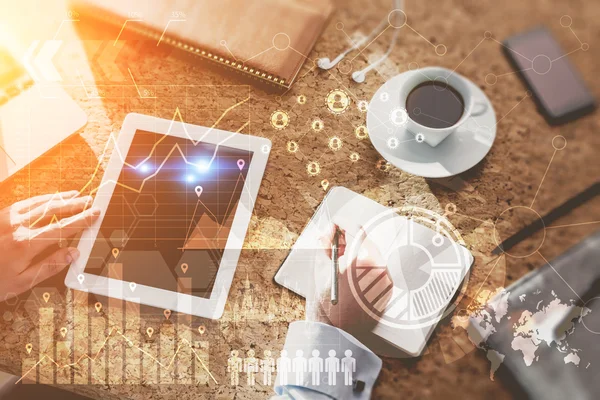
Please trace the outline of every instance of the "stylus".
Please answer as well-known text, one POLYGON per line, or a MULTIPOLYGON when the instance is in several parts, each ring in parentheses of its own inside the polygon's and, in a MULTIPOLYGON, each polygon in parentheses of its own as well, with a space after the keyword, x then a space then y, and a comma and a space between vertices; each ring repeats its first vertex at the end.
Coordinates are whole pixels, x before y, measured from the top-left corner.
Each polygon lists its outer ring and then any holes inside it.
POLYGON ((338 256, 339 234, 339 229, 336 227, 333 239, 332 250, 332 264, 331 262, 332 270, 331 298, 331 304, 336 305, 338 301, 338 256))

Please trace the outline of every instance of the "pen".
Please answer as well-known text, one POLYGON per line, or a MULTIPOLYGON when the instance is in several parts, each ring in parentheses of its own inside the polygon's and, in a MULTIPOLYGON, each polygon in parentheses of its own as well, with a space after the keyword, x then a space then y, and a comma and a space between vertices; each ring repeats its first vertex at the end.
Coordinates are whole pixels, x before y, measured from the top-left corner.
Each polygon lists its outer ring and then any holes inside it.
POLYGON ((559 206, 554 209, 540 219, 537 219, 514 234, 505 240, 492 251, 492 254, 498 255, 509 250, 514 246, 526 238, 532 235, 539 230, 544 229, 557 219, 565 215, 569 212, 599 195, 600 195, 600 182, 595 182, 595 183, 583 191, 572 197, 559 206))
POLYGON ((336 305, 338 301, 338 257, 339 235, 339 229, 336 227, 333 239, 332 250, 332 264, 331 262, 332 270, 331 298, 331 304, 336 305))

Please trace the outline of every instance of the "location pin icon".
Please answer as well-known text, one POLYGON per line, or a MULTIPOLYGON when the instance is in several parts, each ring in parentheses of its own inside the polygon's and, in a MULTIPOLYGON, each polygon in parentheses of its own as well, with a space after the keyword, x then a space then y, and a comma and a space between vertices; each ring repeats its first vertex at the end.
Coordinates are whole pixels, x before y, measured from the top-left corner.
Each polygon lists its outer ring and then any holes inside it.
POLYGON ((170 319, 169 318, 171 314, 171 310, 167 309, 165 311, 164 309, 164 314, 166 318, 166 319, 170 319))
POLYGON ((151 338, 154 331, 152 327, 148 327, 146 331, 147 334, 149 338, 151 338))
POLYGON ((66 327, 62 327, 60 330, 60 332, 63 338, 66 337, 67 332, 67 328, 66 327))
POLYGON ((321 185, 324 190, 326 191, 329 185, 329 183, 327 179, 325 179, 321 181, 321 185))
POLYGON ((46 293, 43 293, 43 298, 46 303, 48 303, 48 302, 50 298, 50 294, 48 292, 44 292, 46 293))
POLYGON ((182 265, 181 263, 181 268, 184 274, 186 273, 188 269, 188 265, 187 263, 183 263, 182 265))
POLYGON ((199 198, 203 191, 203 190, 202 186, 196 186, 195 188, 195 192, 199 198))
POLYGON ((79 274, 77 277, 77 281, 78 280, 80 284, 84 284, 83 283, 85 279, 84 275, 83 274, 79 274))
POLYGON ((100 302, 96 302, 95 304, 95 308, 97 312, 100 312, 102 308, 102 304, 100 302))
POLYGON ((203 335, 205 332, 206 328, 202 325, 198 327, 198 330, 201 335, 203 335))
POLYGON ((129 285, 130 288, 132 292, 134 292, 137 286, 138 285, 134 282, 130 282, 129 285))
POLYGON ((113 248, 112 250, 112 254, 114 258, 117 258, 119 254, 119 249, 117 248, 113 248))
POLYGON ((243 159, 239 159, 237 162, 238 167, 241 171, 242 170, 245 164, 245 161, 243 159))
POLYGON ((30 354, 32 350, 33 347, 31 343, 27 343, 29 344, 26 344, 25 348, 26 346, 26 349, 27 353, 30 354))

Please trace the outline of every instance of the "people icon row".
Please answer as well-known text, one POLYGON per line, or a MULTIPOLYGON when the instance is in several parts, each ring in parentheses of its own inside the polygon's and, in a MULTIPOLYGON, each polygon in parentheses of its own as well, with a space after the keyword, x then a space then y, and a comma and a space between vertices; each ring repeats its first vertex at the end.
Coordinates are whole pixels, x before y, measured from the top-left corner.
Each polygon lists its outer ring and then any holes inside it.
POLYGON ((255 351, 251 348, 247 353, 247 358, 240 358, 238 350, 232 350, 228 362, 227 370, 230 374, 230 384, 233 386, 239 386, 239 375, 241 371, 247 374, 247 384, 250 386, 254 386, 256 382, 256 374, 262 372, 263 376, 263 385, 271 386, 273 374, 275 371, 275 359, 271 355, 271 351, 266 349, 263 353, 264 357, 262 360, 255 357, 255 351))
POLYGON ((340 360, 336 355, 336 350, 329 350, 327 359, 320 358, 320 350, 314 349, 311 354, 313 356, 307 360, 302 350, 297 350, 293 359, 290 358, 286 350, 282 350, 280 357, 277 361, 277 369, 280 385, 286 385, 290 384, 290 374, 295 374, 295 379, 294 384, 301 385, 304 374, 309 373, 311 377, 311 383, 315 386, 319 386, 321 382, 321 373, 325 372, 327 375, 327 384, 333 386, 337 384, 337 373, 341 372, 344 373, 344 384, 349 386, 352 385, 353 375, 356 371, 356 361, 352 356, 352 350, 345 350, 345 357, 340 360))
POLYGON ((273 374, 277 370, 280 385, 290 385, 290 375, 294 377, 294 384, 300 385, 306 372, 310 375, 312 385, 317 386, 321 385, 321 374, 325 373, 327 377, 327 384, 333 386, 337 384, 337 374, 341 371, 344 375, 344 385, 351 386, 353 381, 353 376, 356 371, 356 361, 352 356, 352 351, 347 349, 344 353, 345 357, 340 360, 335 350, 329 350, 328 357, 324 359, 320 357, 320 351, 316 349, 313 350, 309 359, 305 358, 303 350, 297 350, 293 359, 288 356, 287 350, 282 350, 277 361, 271 356, 271 351, 267 350, 263 352, 264 358, 260 359, 255 356, 255 350, 249 349, 245 358, 239 357, 239 350, 232 350, 228 361, 227 370, 230 374, 230 385, 239 386, 239 373, 244 372, 247 376, 247 385, 252 386, 256 385, 256 374, 262 373, 263 385, 272 386, 273 374))

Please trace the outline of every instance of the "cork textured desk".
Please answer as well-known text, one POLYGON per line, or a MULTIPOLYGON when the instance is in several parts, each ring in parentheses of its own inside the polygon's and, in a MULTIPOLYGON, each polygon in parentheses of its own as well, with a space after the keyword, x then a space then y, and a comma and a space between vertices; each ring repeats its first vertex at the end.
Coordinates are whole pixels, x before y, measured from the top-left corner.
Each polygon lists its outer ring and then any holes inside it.
MULTIPOLYGON (((483 290, 495 291, 545 263, 537 253, 523 258, 493 256, 495 219, 512 206, 531 206, 542 215, 594 182, 599 177, 600 123, 597 112, 561 127, 548 127, 502 54, 500 40, 541 23, 549 27, 567 52, 580 48, 580 42, 589 42, 589 51, 575 51, 569 55, 596 97, 600 97, 600 57, 594 41, 600 37, 600 3, 582 1, 551 3, 542 0, 498 2, 487 1, 407 2, 408 27, 403 27, 390 58, 362 84, 353 83, 347 71, 360 68, 385 51, 392 34, 390 29, 361 52, 352 53, 342 68, 324 72, 313 66, 317 57, 333 57, 348 45, 348 35, 367 34, 389 12, 389 1, 364 2, 353 0, 342 2, 289 92, 274 95, 179 56, 165 46, 138 40, 115 40, 119 27, 95 30, 90 20, 60 23, 66 18, 63 2, 24 3, 9 12, 15 25, 36 26, 49 39, 54 35, 64 43, 53 61, 63 78, 64 87, 88 114, 88 122, 82 131, 0 187, 0 207, 33 195, 97 185, 113 145, 106 146, 111 134, 117 134, 127 112, 139 112, 173 119, 177 108, 185 122, 210 125, 231 105, 246 98, 250 100, 226 115, 217 127, 270 138, 274 144, 223 319, 214 321, 173 314, 167 321, 161 310, 132 307, 65 289, 59 277, 7 303, 0 303, 0 369, 20 376, 30 368, 44 340, 56 342, 54 357, 74 361, 87 351, 99 354, 93 362, 86 360, 73 369, 42 362, 29 376, 98 399, 243 399, 268 398, 273 392, 269 385, 248 386, 242 373, 239 387, 231 387, 226 365, 231 351, 237 349, 242 357, 252 348, 259 358, 269 349, 275 358, 284 341, 289 322, 304 318, 304 301, 271 280, 290 247, 325 194, 321 181, 350 188, 388 206, 412 205, 443 213, 447 204, 456 204, 457 213, 449 217, 476 258, 462 304, 464 308, 483 290), (498 121, 496 141, 488 156, 474 168, 452 179, 428 180, 383 165, 368 139, 360 140, 354 130, 365 122, 366 114, 357 109, 355 100, 368 100, 386 79, 411 68, 433 65, 454 69, 480 86, 493 103, 498 121), (354 105, 343 115, 333 115, 325 108, 325 96, 333 89, 345 89, 354 105), (175 369, 155 363, 138 348, 155 355, 158 347, 174 352, 185 335, 193 347, 183 346, 175 369), (109 333, 107 321, 121 318, 125 312, 124 333, 133 343, 112 335, 101 352, 99 342, 109 333), (276 131, 269 121, 277 109, 289 114, 289 126, 276 131), (77 338, 77 326, 98 324, 93 338, 77 338), (341 137, 343 145, 337 152, 327 148, 330 137, 341 137), (315 177, 307 173, 307 163, 318 160, 321 172, 315 177), (556 152, 551 140, 561 134, 568 145, 556 152), (287 144, 292 139, 299 144, 299 152, 288 152, 287 144), (325 129, 315 132, 310 125, 318 117, 325 129), (571 17, 571 28, 560 26, 563 14, 571 17), (446 45, 446 55, 436 55, 435 45, 446 45), (26 343, 36 343, 30 356, 26 351, 26 343), (204 362, 192 362, 192 349, 204 362), (357 163, 349 160, 352 152, 360 154, 357 163), (304 105, 296 102, 299 95, 307 97, 304 105), (104 309, 99 313, 93 305, 98 301, 104 309), (40 332, 49 335, 38 340, 40 332)), ((374 393, 375 398, 498 398, 511 398, 507 380, 490 380, 490 364, 484 353, 473 347, 465 332, 447 320, 442 321, 423 356, 416 359, 386 359, 374 393)), ((525 254, 538 250, 549 260, 598 229, 592 224, 545 231, 526 240, 519 249, 525 254)), ((554 223, 560 225, 600 220, 600 203, 596 199, 554 223)), ((517 230, 528 221, 512 218, 502 223, 505 231, 517 230)))

